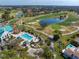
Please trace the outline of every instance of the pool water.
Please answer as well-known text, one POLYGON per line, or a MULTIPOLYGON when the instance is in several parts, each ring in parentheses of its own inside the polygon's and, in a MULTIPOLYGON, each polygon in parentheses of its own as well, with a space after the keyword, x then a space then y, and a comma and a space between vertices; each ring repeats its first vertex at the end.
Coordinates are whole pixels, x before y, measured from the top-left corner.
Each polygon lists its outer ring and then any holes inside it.
POLYGON ((0 33, 1 35, 4 31, 3 28, 0 28, 0 33))
POLYGON ((13 27, 9 25, 7 25, 3 27, 4 29, 4 31, 12 32, 13 31, 13 27))
POLYGON ((26 33, 24 34, 20 37, 27 39, 28 40, 32 40, 33 37, 26 33))
POLYGON ((70 44, 65 48, 69 49, 67 48, 72 48, 75 47, 71 44, 70 44))
POLYGON ((12 32, 13 31, 13 27, 10 25, 5 25, 4 27, 0 27, 0 38, 5 31, 12 32))
POLYGON ((64 22, 64 19, 56 18, 46 18, 48 19, 43 19, 39 22, 41 26, 45 26, 50 24, 54 24, 64 22))

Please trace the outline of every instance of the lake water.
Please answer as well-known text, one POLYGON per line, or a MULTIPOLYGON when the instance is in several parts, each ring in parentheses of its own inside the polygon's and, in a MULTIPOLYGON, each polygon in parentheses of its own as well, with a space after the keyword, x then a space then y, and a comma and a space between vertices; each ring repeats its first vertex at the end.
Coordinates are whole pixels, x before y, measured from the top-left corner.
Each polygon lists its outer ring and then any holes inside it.
POLYGON ((43 19, 39 22, 41 26, 46 26, 47 25, 59 23, 64 22, 64 19, 56 18, 46 18, 48 19, 43 19))

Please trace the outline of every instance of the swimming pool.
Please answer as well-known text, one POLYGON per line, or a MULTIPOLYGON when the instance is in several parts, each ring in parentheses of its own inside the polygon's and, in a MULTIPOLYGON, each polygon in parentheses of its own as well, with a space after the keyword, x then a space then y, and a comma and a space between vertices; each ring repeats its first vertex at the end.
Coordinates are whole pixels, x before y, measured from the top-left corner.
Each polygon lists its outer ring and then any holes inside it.
POLYGON ((39 22, 41 26, 45 26, 50 24, 54 24, 64 22, 65 20, 64 19, 56 18, 46 18, 48 19, 43 19, 39 22))
POLYGON ((7 25, 3 27, 4 29, 4 31, 12 32, 13 31, 13 27, 11 25, 7 25))
POLYGON ((66 49, 76 47, 71 44, 69 44, 66 48, 66 49))
POLYGON ((26 40, 30 41, 34 38, 30 35, 31 34, 25 33, 20 36, 20 37, 26 40))
POLYGON ((3 28, 0 28, 0 33, 1 35, 4 31, 3 28))

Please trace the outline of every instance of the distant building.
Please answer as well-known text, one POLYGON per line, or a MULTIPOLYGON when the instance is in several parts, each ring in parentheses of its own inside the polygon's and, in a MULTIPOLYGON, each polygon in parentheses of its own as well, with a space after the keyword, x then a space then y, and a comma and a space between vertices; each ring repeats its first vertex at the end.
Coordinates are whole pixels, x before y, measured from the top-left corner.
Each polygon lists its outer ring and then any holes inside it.
POLYGON ((32 16, 33 14, 32 9, 27 9, 28 16, 32 16))
POLYGON ((16 18, 19 18, 23 16, 24 15, 22 11, 20 11, 16 13, 16 18))

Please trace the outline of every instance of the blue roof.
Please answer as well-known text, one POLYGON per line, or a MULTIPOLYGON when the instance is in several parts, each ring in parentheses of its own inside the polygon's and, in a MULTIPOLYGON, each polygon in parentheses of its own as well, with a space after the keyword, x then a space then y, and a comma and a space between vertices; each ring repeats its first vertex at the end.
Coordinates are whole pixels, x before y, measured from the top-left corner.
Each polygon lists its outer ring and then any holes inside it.
POLYGON ((13 31, 13 27, 11 25, 7 25, 5 26, 4 27, 4 31, 12 32, 13 31))

